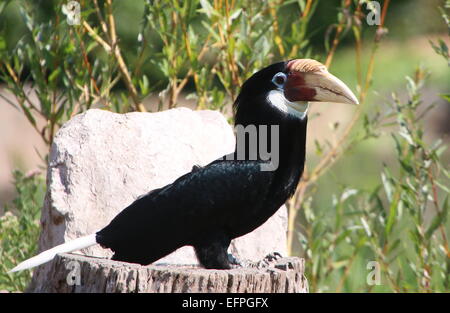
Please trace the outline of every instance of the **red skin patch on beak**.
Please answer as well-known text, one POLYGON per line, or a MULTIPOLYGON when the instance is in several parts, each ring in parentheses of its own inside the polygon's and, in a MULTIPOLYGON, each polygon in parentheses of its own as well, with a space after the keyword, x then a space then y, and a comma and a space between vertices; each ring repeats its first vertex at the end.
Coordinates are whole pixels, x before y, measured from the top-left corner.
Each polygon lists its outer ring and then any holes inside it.
POLYGON ((301 101, 314 101, 314 97, 316 96, 316 92, 314 88, 307 87, 304 80, 303 73, 295 72, 290 72, 284 87, 284 92, 286 99, 292 102, 301 101))

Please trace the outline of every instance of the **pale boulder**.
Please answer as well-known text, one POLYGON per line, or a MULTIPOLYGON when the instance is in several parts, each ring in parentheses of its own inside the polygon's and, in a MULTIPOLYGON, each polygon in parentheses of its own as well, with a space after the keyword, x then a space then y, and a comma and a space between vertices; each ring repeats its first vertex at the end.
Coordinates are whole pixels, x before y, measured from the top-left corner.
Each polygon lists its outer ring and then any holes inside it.
MULTIPOLYGON (((67 241, 93 233, 104 227, 124 208, 141 195, 170 183, 180 176, 190 171, 193 165, 205 165, 217 158, 232 151, 235 143, 232 128, 221 113, 214 111, 193 111, 184 107, 156 113, 138 113, 118 114, 96 109, 90 110, 73 118, 58 131, 51 149, 47 177, 47 192, 41 218, 42 230, 39 242, 39 250, 42 251, 67 241)), ((286 255, 286 239, 287 213, 284 207, 257 230, 233 241, 229 249, 236 257, 258 261, 273 250, 286 255)), ((192 247, 184 247, 157 262, 162 263, 191 264, 197 262, 192 247)), ((39 291, 39 285, 45 282, 51 270, 49 263, 36 269, 30 291, 39 291)), ((112 252, 97 245, 79 252, 88 255, 102 257, 110 257, 112 252)))

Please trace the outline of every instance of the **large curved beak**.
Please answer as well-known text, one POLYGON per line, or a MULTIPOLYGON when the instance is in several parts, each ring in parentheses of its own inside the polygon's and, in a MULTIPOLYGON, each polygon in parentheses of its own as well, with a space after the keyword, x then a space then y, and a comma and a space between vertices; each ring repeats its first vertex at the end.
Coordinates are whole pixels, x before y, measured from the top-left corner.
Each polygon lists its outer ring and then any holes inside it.
POLYGON ((298 59, 289 62, 287 66, 289 71, 286 83, 284 88, 285 98, 292 102, 305 101, 328 102, 332 102, 354 104, 359 104, 358 100, 348 86, 335 76, 328 72, 325 66, 315 60, 305 59, 298 59))

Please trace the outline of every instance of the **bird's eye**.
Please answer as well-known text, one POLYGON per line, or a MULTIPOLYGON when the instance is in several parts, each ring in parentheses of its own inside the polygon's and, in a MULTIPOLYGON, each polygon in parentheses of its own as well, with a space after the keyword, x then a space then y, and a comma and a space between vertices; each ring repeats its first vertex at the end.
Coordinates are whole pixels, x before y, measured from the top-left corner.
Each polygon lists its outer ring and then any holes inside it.
POLYGON ((273 83, 278 87, 283 87, 284 84, 287 78, 286 74, 282 72, 278 72, 280 73, 275 74, 272 80, 273 83))

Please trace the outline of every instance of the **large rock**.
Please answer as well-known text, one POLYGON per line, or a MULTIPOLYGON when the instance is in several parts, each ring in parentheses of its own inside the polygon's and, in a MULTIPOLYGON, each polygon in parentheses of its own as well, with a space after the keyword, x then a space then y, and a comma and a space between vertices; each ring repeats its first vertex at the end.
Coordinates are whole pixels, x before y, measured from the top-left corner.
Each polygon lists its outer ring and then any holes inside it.
MULTIPOLYGON (((191 170, 193 165, 205 165, 217 158, 232 151, 234 147, 234 137, 232 129, 220 113, 213 111, 193 111, 184 107, 157 113, 138 113, 118 114, 95 109, 76 116, 68 122, 58 131, 51 149, 47 177, 47 192, 41 218, 42 230, 39 242, 39 250, 42 251, 67 241, 93 233, 104 227, 124 208, 142 194, 170 183, 183 174, 191 170)), ((285 207, 254 232, 233 240, 229 251, 239 258, 259 260, 269 253, 275 251, 286 254, 286 239, 287 213, 285 207)), ((192 247, 183 247, 156 263, 189 264, 198 264, 192 247)), ((48 263, 36 269, 29 291, 40 291, 39 286, 48 279, 51 268, 48 263)), ((112 252, 97 245, 79 252, 87 255, 101 257, 110 257, 112 252)))

